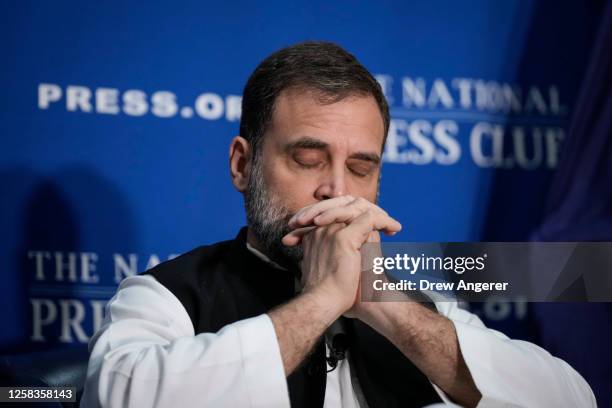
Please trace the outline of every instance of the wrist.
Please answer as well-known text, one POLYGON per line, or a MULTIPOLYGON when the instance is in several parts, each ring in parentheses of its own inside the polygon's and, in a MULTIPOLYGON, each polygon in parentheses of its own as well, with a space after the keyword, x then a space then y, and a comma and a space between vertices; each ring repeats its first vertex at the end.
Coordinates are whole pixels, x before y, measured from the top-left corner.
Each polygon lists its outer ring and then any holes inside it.
POLYGON ((423 323, 417 323, 420 305, 416 303, 404 301, 402 302, 389 302, 382 301, 378 302, 363 302, 359 310, 359 319, 395 343, 398 332, 401 331, 405 334, 408 333, 414 333, 418 325, 423 323))
POLYGON ((319 315, 320 313, 325 320, 329 321, 330 323, 334 321, 344 313, 349 308, 340 301, 340 297, 332 290, 330 290, 324 286, 320 285, 302 293, 300 296, 315 304, 319 315))

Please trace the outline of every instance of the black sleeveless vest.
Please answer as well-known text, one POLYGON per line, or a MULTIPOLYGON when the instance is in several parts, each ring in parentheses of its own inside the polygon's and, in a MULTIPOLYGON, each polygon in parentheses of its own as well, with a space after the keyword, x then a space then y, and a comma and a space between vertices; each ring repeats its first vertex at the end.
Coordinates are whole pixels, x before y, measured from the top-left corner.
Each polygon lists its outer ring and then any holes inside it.
MULTIPOLYGON (((293 274, 273 267, 256 256, 246 248, 246 228, 242 228, 236 239, 198 248, 172 260, 160 264, 145 273, 153 276, 179 299, 190 317, 196 334, 204 332, 216 332, 226 325, 265 313, 295 296, 295 280, 293 274)), ((425 376, 388 340, 358 320, 343 319, 349 341, 349 362, 357 377, 365 398, 370 408, 387 407, 421 407, 441 400, 425 376)), ((323 407, 326 382, 325 342, 321 339, 309 357, 287 378, 291 407, 323 407)))

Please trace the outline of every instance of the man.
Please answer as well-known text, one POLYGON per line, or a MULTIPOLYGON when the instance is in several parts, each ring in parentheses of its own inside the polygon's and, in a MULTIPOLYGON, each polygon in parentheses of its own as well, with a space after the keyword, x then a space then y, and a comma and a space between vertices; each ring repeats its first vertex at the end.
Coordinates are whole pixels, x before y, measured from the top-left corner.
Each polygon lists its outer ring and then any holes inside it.
POLYGON ((108 304, 106 322, 90 342, 91 354, 83 403, 89 406, 148 406, 273 407, 298 406, 355 407, 422 406, 440 401, 468 406, 596 406, 590 387, 570 366, 533 344, 510 340, 502 334, 485 328, 478 318, 451 303, 385 302, 360 302, 361 245, 379 241, 379 231, 392 235, 400 230, 400 224, 376 205, 384 140, 389 126, 389 109, 377 82, 354 57, 333 43, 307 42, 280 50, 263 61, 252 74, 244 90, 240 135, 231 140, 229 168, 234 187, 244 194, 248 225, 235 240, 199 248, 138 276, 125 279, 108 304), (343 357, 334 339, 347 339, 345 358, 336 363, 334 356, 343 357))

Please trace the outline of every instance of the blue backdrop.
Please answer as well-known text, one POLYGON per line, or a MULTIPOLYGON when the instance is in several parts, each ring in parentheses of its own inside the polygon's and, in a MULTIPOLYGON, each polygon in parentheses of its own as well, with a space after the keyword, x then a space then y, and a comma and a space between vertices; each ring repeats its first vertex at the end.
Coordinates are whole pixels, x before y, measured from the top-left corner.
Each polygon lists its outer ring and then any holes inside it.
MULTIPOLYGON (((213 3, 191 2, 94 4, 42 2, 3 4, 0 21, 2 67, 0 77, 0 182, 3 190, 0 205, 0 268, 3 277, 0 292, 3 327, 0 338, 2 352, 85 344, 102 318, 104 301, 112 295, 119 280, 195 246, 233 237, 244 222, 242 198, 231 186, 227 166, 228 142, 237 134, 242 86, 259 61, 280 47, 308 39, 333 40, 353 52, 380 81, 390 102, 393 119, 384 156, 380 204, 403 223, 404 229, 394 241, 478 241, 527 240, 542 221, 546 194, 560 155, 597 30, 603 2, 566 1, 472 1, 432 0, 425 2, 318 2, 213 3)), ((492 301, 474 309, 491 325, 517 337, 537 339, 529 324, 529 306, 513 298, 509 304, 492 301)))

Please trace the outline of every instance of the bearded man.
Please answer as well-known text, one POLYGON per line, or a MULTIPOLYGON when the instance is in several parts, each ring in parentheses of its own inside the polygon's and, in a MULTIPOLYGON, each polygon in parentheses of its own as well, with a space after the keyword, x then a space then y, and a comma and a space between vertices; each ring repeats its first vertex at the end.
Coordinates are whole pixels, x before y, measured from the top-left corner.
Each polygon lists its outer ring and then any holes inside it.
POLYGON ((389 110, 379 84, 353 56, 335 44, 309 41, 279 51, 266 58, 253 73, 244 88, 240 134, 230 142, 229 165, 233 186, 244 195, 248 226, 242 229, 234 240, 201 247, 134 277, 126 278, 107 305, 106 321, 90 342, 90 361, 82 404, 89 406, 175 407, 180 406, 227 407, 419 407, 435 403, 459 404, 465 406, 596 406, 590 387, 570 366, 533 344, 508 339, 504 334, 486 328, 477 317, 449 302, 361 302, 360 295, 361 248, 365 242, 379 242, 379 232, 395 234, 402 226, 377 205, 382 152, 389 125, 389 110))

